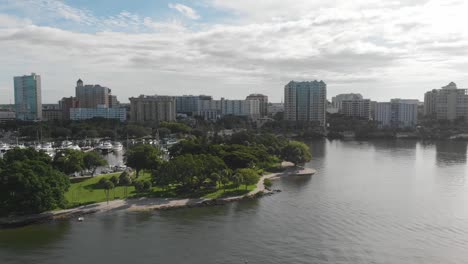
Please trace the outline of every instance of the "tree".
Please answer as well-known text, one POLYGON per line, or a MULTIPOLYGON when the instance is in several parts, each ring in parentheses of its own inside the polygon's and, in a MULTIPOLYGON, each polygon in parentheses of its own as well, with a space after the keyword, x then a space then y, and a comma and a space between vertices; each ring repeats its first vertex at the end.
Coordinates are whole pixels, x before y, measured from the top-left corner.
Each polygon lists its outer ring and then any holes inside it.
POLYGON ((109 179, 113 184, 114 185, 113 192, 114 200, 115 198, 115 187, 119 185, 119 177, 118 177, 114 175, 115 176, 113 176, 109 179))
POLYGON ((237 190, 240 186, 242 181, 241 175, 240 175, 237 173, 231 175, 230 179, 233 185, 237 190))
POLYGON ((160 125, 161 128, 165 128, 169 129, 172 133, 179 133, 186 134, 190 132, 191 130, 192 129, 188 126, 182 123, 172 122, 161 122, 160 125))
POLYGON ((3 160, 5 164, 13 163, 13 162, 17 161, 36 160, 49 164, 53 161, 51 159, 45 152, 41 151, 37 151, 32 148, 30 148, 22 149, 16 148, 9 151, 4 155, 3 160))
POLYGON ((58 208, 63 208, 66 204, 65 193, 68 189, 70 184, 68 177, 44 161, 40 154, 30 159, 21 159, 16 157, 25 157, 31 154, 30 150, 24 149, 25 150, 16 149, 6 153, 5 158, 6 162, 0 167, 0 215, 4 216, 12 214, 27 214, 38 213, 58 208))
POLYGON ((251 153, 240 150, 236 150, 226 154, 223 158, 225 162, 229 167, 230 168, 234 170, 236 169, 249 167, 253 164, 254 164, 258 161, 256 157, 251 153))
POLYGON ((158 129, 159 138, 162 139, 168 137, 170 135, 171 131, 170 129, 163 127, 162 127, 158 129))
POLYGON ((246 169, 240 169, 237 171, 237 175, 240 177, 240 181, 245 185, 246 191, 248 187, 250 185, 256 184, 259 181, 260 177, 256 171, 252 169, 244 168, 246 169))
POLYGON ((102 178, 99 182, 100 187, 103 188, 106 196, 107 201, 107 205, 109 202, 109 198, 110 190, 115 188, 115 185, 109 180, 105 178, 102 178))
POLYGON ((151 182, 147 180, 142 180, 144 181, 138 180, 140 181, 135 181, 134 184, 136 192, 142 193, 151 191, 152 186, 151 182))
POLYGON ((127 195, 127 188, 132 184, 133 180, 129 173, 126 171, 123 171, 119 177, 119 184, 125 187, 124 190, 124 194, 126 198, 127 195))
POLYGON ((108 164, 107 161, 102 158, 97 152, 91 151, 92 152, 88 152, 84 153, 83 158, 83 167, 89 170, 92 170, 92 175, 93 177, 95 173, 97 168, 101 166, 104 166, 108 164))
POLYGON ((221 179, 221 175, 219 173, 213 172, 212 172, 209 177, 210 181, 214 184, 214 186, 218 187, 218 181, 219 183, 221 179))
POLYGON ((159 149, 153 146, 149 145, 138 145, 129 149, 126 154, 126 165, 136 170, 136 177, 138 178, 139 174, 141 170, 157 170, 163 160, 161 158, 162 154, 159 149))
POLYGON ((83 153, 80 151, 68 149, 60 151, 54 157, 53 165, 59 170, 68 175, 72 174, 73 173, 82 171, 84 167, 83 160, 83 153))
POLYGON ((224 193, 226 189, 226 185, 230 182, 232 174, 232 171, 229 169, 225 169, 221 171, 220 176, 220 181, 223 187, 223 188, 224 193))
POLYGON ((145 127, 137 125, 128 125, 125 130, 123 135, 126 136, 135 137, 140 138, 149 135, 150 133, 149 129, 145 127))
POLYGON ((286 161, 292 162, 295 165, 303 164, 306 162, 310 161, 312 157, 310 151, 309 147, 305 144, 301 142, 295 141, 290 141, 283 149, 282 154, 282 158, 286 161))

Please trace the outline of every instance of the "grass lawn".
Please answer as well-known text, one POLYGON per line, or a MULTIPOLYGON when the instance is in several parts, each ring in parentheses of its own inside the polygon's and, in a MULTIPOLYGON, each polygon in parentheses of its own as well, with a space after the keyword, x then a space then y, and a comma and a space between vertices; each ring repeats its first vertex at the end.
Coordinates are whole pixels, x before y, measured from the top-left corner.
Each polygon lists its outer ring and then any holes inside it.
MULTIPOLYGON (((119 186, 109 192, 109 200, 121 199, 135 197, 158 197, 171 198, 200 198, 215 199, 224 197, 245 195, 256 188, 256 184, 247 187, 247 190, 244 185, 237 188, 231 185, 228 185, 225 191, 220 187, 216 189, 204 189, 191 193, 176 193, 175 187, 169 188, 167 190, 163 190, 159 187, 152 187, 152 191, 149 193, 135 193, 135 186, 127 186, 127 197, 124 196, 125 187, 119 186)), ((65 196, 69 203, 68 208, 76 207, 82 205, 107 201, 105 190, 99 187, 98 183, 101 178, 105 178, 110 179, 113 175, 118 177, 121 173, 115 173, 102 176, 98 176, 77 182, 73 182, 65 196)), ((140 175, 139 180, 146 180, 151 178, 151 174, 142 172, 140 175)))
POLYGON ((256 184, 254 184, 248 186, 246 190, 245 185, 243 185, 237 189, 231 186, 228 186, 225 191, 221 188, 219 188, 203 196, 203 198, 212 199, 216 199, 225 197, 238 196, 244 195, 250 192, 256 188, 256 184))
MULTIPOLYGON (((75 207, 81 205, 107 201, 106 194, 104 190, 98 186, 98 182, 103 178, 110 179, 113 175, 118 177, 121 173, 114 173, 103 176, 98 176, 91 178, 78 182, 72 183, 68 191, 65 195, 66 198, 69 203, 69 207, 75 207)), ((111 190, 109 196, 109 200, 129 198, 130 197, 134 197, 141 194, 135 193, 135 186, 127 186, 127 198, 124 195, 125 186, 118 186, 113 190, 111 190)), ((150 179, 150 174, 146 173, 141 173, 139 179, 150 179)), ((156 193, 161 190, 157 187, 153 187, 153 191, 156 193)))

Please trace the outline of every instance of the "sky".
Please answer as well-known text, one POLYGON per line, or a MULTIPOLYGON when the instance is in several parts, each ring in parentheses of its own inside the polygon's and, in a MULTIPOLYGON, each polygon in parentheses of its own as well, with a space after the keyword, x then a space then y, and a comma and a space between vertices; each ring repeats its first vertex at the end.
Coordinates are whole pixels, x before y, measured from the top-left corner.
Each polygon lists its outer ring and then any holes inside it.
POLYGON ((423 99, 424 92, 444 86, 453 80, 460 87, 468 87, 468 0, 406 0, 402 1, 360 0, 178 0, 0 0, 0 104, 13 102, 13 77, 32 73, 41 74, 43 103, 56 103, 60 98, 73 95, 77 79, 82 78, 85 84, 99 84, 109 87, 122 103, 130 97, 142 94, 155 95, 207 94, 219 98, 241 99, 252 93, 267 94, 274 103, 283 99, 283 88, 289 81, 324 80, 327 84, 328 98, 341 93, 361 93, 364 97, 379 101, 387 101, 392 98, 423 99))

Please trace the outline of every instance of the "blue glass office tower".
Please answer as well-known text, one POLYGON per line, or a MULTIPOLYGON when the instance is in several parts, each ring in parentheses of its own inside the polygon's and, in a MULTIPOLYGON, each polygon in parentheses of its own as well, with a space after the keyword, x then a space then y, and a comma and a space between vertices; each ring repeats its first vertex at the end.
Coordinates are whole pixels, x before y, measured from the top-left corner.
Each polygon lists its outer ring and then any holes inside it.
POLYGON ((29 75, 14 77, 14 87, 15 105, 16 117, 18 120, 29 121, 42 120, 42 111, 41 88, 41 79, 39 75, 33 73, 29 75))

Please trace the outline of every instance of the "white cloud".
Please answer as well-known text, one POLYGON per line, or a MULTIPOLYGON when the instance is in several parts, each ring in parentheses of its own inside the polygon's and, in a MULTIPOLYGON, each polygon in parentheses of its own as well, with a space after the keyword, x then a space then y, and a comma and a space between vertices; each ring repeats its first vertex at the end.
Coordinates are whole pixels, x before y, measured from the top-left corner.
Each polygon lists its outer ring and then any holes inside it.
POLYGON ((196 20, 200 18, 200 16, 195 10, 188 6, 179 3, 173 4, 171 3, 167 6, 169 6, 169 8, 177 10, 179 12, 188 18, 196 20))
POLYGON ((88 25, 94 24, 96 19, 93 17, 90 11, 83 9, 75 8, 68 5, 62 1, 58 0, 20 0, 22 1, 14 0, 6 0, 8 5, 25 10, 33 16, 42 17, 40 16, 58 17, 67 20, 88 25))
MULTIPOLYGON (((316 1, 304 1, 301 9, 297 4, 278 0, 236 1, 215 1, 216 7, 232 10, 241 15, 236 23, 226 24, 204 25, 194 30, 177 21, 159 21, 126 11, 100 19, 90 16, 85 21, 92 21, 94 27, 101 29, 96 33, 81 33, 50 27, 37 26, 12 16, 3 19, 13 26, 0 28, 0 57, 10 63, 0 65, 0 71, 6 77, 35 71, 43 74, 44 96, 49 102, 73 93, 73 82, 80 76, 87 81, 108 85, 122 100, 142 93, 155 94, 203 93, 235 98, 240 98, 251 92, 266 92, 274 101, 280 101, 284 84, 290 80, 323 79, 329 84, 329 95, 344 91, 360 92, 369 97, 380 100, 396 97, 422 98, 424 91, 439 87, 453 80, 461 86, 468 86, 468 51, 468 33, 464 28, 468 21, 465 15, 468 5, 463 1, 407 1, 403 4, 366 0, 351 5, 349 1, 333 0, 329 7, 316 1)), ((4 89, 12 80, 0 78, 0 89, 4 89)))
POLYGON ((29 25, 33 22, 29 21, 31 20, 18 18, 17 17, 5 14, 1 14, 0 12, 0 28, 13 28, 20 27, 24 26, 29 25))

